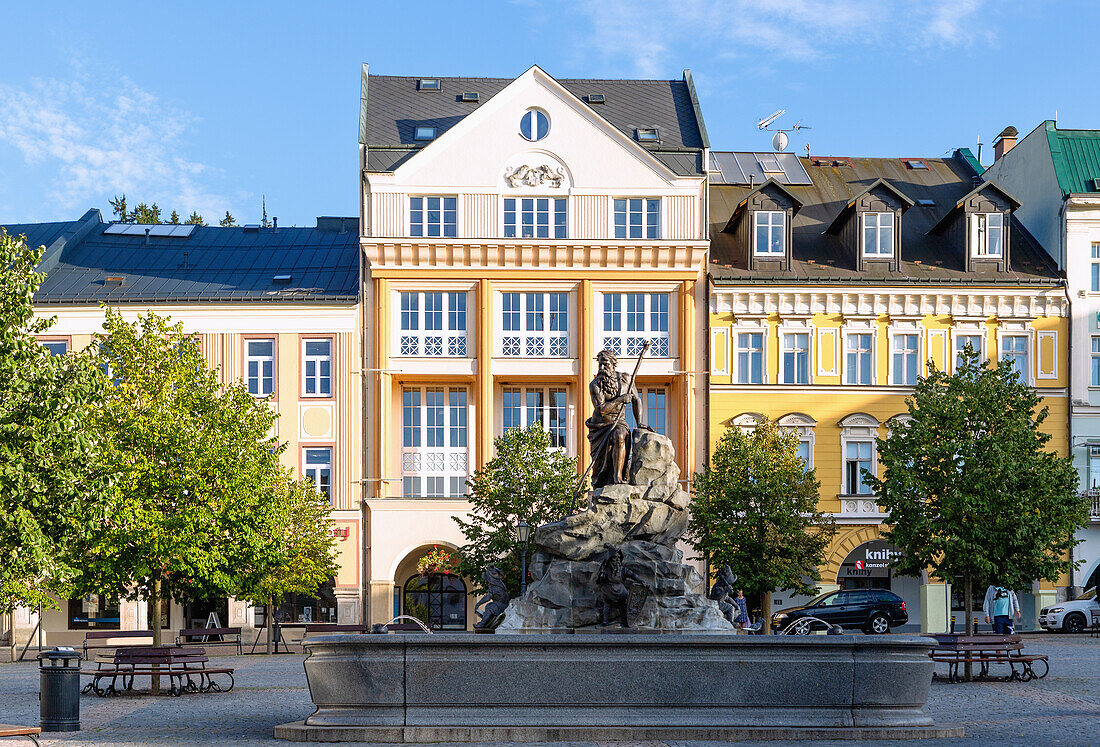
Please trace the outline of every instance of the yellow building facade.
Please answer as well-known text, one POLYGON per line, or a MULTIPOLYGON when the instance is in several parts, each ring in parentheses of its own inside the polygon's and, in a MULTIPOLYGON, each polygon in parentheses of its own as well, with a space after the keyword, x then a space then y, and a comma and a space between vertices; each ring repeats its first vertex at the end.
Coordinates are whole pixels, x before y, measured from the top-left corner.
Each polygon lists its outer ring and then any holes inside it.
POLYGON ((474 619, 468 579, 417 572, 417 561, 433 548, 454 549, 465 542, 454 518, 467 516, 466 479, 493 456, 494 439, 512 428, 539 424, 550 433, 553 446, 589 465, 585 421, 591 410, 588 391, 597 353, 606 347, 620 354, 619 370, 632 371, 644 340, 653 345, 636 378, 648 422, 674 439, 684 475, 692 473, 702 456, 703 380, 706 234, 702 126, 675 116, 677 101, 693 101, 689 75, 680 81, 557 81, 536 66, 516 79, 365 76, 362 141, 364 297, 368 311, 365 338, 365 520, 370 622, 385 622, 396 615, 414 612, 438 629, 466 629, 474 619))
MULTIPOLYGON (((987 200, 982 187, 975 187, 964 153, 950 159, 922 159, 915 170, 902 159, 797 159, 790 155, 778 180, 761 174, 759 185, 731 184, 712 173, 711 196, 712 251, 709 326, 709 437, 713 446, 727 427, 751 428, 762 415, 799 435, 801 453, 820 481, 820 508, 833 516, 839 528, 820 569, 823 589, 891 588, 908 603, 909 629, 943 633, 958 603, 950 588, 934 580, 897 578, 888 570, 889 549, 881 539, 883 514, 859 475, 862 468, 877 473, 875 438, 888 438, 891 419, 907 414, 906 399, 930 365, 951 372, 959 352, 968 344, 990 362, 1009 356, 1025 381, 1036 387, 1050 413, 1043 426, 1052 436, 1050 449, 1068 454, 1068 302, 1061 282, 1030 237, 1011 221, 1011 206, 991 184, 989 202, 1005 202, 1000 267, 967 266, 968 239, 957 243, 950 231, 932 230, 945 222, 973 220, 967 201, 987 200), (771 216, 779 216, 778 250, 765 255, 756 251, 764 240, 776 237, 771 216), (846 235, 846 220, 863 229, 846 235)), ((1040 607, 1053 601, 1056 583, 1036 582, 1023 623, 1033 625, 1040 607)), ((773 612, 800 601, 774 594, 773 612)), ((715 154, 722 162, 752 154, 715 154)), ((978 209, 993 212, 984 201, 978 209)))

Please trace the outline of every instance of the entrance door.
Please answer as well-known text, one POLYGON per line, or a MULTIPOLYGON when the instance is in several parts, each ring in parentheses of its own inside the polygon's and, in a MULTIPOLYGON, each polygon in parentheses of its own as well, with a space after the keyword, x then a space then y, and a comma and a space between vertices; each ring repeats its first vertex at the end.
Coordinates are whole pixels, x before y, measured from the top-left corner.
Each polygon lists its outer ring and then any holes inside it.
POLYGON ((467 598, 466 587, 462 579, 452 574, 434 573, 414 576, 406 582, 403 592, 403 613, 417 618, 434 630, 466 630, 466 608, 467 598))

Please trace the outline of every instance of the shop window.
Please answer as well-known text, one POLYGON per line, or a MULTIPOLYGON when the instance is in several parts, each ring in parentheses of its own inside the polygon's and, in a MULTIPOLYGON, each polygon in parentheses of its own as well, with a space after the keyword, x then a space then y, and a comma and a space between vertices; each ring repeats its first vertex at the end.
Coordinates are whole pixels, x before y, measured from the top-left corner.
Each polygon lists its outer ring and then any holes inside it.
POLYGON ((96 594, 91 594, 81 597, 68 599, 68 628, 74 630, 118 630, 120 626, 120 608, 118 598, 107 597, 96 594))

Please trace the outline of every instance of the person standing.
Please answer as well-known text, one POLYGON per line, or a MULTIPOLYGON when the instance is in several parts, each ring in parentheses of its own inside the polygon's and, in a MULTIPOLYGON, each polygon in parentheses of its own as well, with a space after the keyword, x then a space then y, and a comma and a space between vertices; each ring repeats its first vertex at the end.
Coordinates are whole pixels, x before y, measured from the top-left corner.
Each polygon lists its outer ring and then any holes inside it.
POLYGON ((983 605, 986 623, 992 623, 994 634, 1005 635, 1014 633, 1013 616, 1017 619, 1022 618, 1019 602, 1016 593, 1002 586, 990 585, 987 589, 983 605))
POLYGON ((733 600, 737 613, 733 622, 740 627, 745 628, 749 626, 749 619, 747 605, 747 601, 744 596, 742 589, 738 589, 736 597, 733 600))

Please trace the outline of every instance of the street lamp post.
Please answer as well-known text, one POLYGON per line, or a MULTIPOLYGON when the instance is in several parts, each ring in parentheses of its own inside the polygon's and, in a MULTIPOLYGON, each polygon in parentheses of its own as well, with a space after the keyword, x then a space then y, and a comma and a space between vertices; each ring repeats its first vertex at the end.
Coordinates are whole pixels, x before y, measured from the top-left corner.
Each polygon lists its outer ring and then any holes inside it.
POLYGON ((525 520, 521 519, 516 525, 516 536, 521 548, 521 588, 520 592, 521 596, 525 594, 526 590, 526 558, 527 544, 530 537, 531 527, 525 520))

